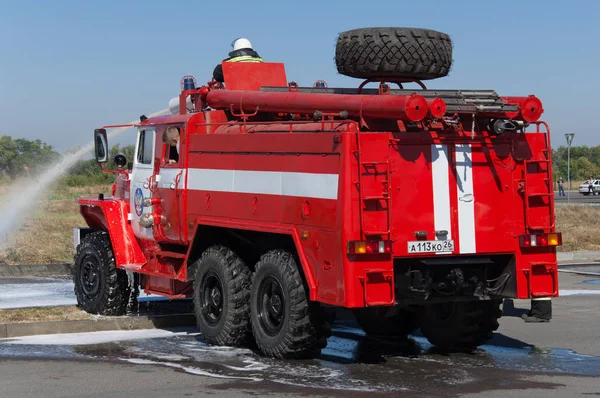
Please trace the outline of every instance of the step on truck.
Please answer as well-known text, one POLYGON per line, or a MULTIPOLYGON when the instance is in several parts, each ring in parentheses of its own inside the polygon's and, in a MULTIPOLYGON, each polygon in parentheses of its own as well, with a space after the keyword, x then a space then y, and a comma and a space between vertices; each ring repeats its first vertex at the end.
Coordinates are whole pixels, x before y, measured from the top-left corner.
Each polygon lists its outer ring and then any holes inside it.
POLYGON ((103 169, 116 175, 111 195, 77 199, 86 228, 75 228, 74 286, 79 306, 92 314, 123 315, 141 291, 174 299, 193 299, 198 328, 207 344, 234 346, 255 342, 263 355, 279 358, 313 357, 326 345, 337 308, 351 311, 367 335, 405 336, 419 329, 432 344, 442 349, 471 350, 485 343, 499 326, 502 300, 558 296, 556 249, 562 239, 555 226, 549 125, 540 120, 543 104, 535 95, 501 96, 496 91, 476 89, 438 90, 425 87, 424 81, 446 76, 451 68, 452 44, 448 35, 433 30, 405 28, 369 28, 342 32, 337 39, 335 59, 339 73, 362 80, 356 88, 332 88, 322 81, 312 87, 289 82, 282 62, 222 63, 224 83, 209 79, 200 87, 192 75, 182 78, 180 95, 171 101, 171 114, 140 119, 132 167, 122 154, 109 160, 108 126, 94 130, 95 156, 103 169))

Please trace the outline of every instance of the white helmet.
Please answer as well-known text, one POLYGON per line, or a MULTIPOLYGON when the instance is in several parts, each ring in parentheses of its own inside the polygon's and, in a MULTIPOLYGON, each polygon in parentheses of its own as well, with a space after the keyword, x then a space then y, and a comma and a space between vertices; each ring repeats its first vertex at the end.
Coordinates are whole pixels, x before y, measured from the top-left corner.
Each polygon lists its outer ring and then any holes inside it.
POLYGON ((251 43, 248 39, 244 38, 239 38, 234 40, 231 44, 233 51, 239 50, 240 49, 244 49, 249 48, 247 49, 252 49, 252 47, 251 43))

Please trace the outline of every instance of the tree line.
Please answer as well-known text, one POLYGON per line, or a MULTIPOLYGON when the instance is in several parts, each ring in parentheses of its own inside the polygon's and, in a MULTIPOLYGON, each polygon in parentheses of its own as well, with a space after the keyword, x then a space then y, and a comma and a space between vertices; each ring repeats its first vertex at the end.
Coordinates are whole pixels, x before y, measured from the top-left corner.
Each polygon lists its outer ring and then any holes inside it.
MULTIPOLYGON (((30 140, 23 138, 14 138, 8 135, 0 136, 0 180, 6 182, 14 181, 19 178, 34 178, 45 171, 49 165, 59 162, 63 155, 57 151, 50 145, 38 139, 30 140)), ((80 160, 61 177, 58 183, 70 186, 81 186, 107 184, 114 181, 114 174, 102 172, 94 158, 80 160)), ((106 168, 116 168, 113 162, 114 157, 120 153, 124 154, 129 163, 127 168, 131 168, 134 152, 134 145, 121 146, 115 143, 110 149, 109 163, 107 161, 106 168)), ((68 150, 65 154, 74 153, 78 148, 68 150)))
MULTIPOLYGON (((591 177, 596 178, 600 178, 600 146, 593 146, 589 147, 585 146, 571 146, 570 156, 571 160, 570 165, 570 170, 571 180, 585 180, 591 177)), ((568 177, 568 148, 565 146, 560 146, 559 148, 552 151, 553 159, 553 172, 555 181, 561 177, 566 181, 568 177)))
POLYGON ((47 165, 56 161, 60 158, 60 154, 53 149, 52 146, 40 140, 29 140, 22 138, 13 138, 7 135, 0 137, 0 173, 7 179, 14 180, 21 176, 26 176, 37 173, 47 165))

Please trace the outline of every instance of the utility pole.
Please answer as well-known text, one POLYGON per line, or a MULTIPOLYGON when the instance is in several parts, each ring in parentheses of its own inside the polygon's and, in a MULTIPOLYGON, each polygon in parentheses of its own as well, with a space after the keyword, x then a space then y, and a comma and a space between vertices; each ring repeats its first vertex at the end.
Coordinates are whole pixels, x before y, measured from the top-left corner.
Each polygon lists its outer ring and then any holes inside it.
POLYGON ((568 203, 570 203, 571 180, 570 177, 570 152, 571 144, 575 134, 573 133, 566 133, 565 136, 567 141, 568 149, 568 190, 567 195, 568 199, 568 203))

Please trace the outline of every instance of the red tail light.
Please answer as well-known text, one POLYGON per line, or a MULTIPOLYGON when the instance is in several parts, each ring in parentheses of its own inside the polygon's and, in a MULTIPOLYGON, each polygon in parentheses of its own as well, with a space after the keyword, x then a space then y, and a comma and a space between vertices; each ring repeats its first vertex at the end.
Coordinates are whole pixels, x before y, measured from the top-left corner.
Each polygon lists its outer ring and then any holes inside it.
POLYGON ((382 254, 390 254, 392 251, 392 242, 388 240, 389 241, 349 241, 347 245, 347 253, 355 255, 382 254))
POLYGON ((548 233, 546 234, 528 234, 520 236, 520 247, 545 247, 562 246, 562 233, 548 233))

